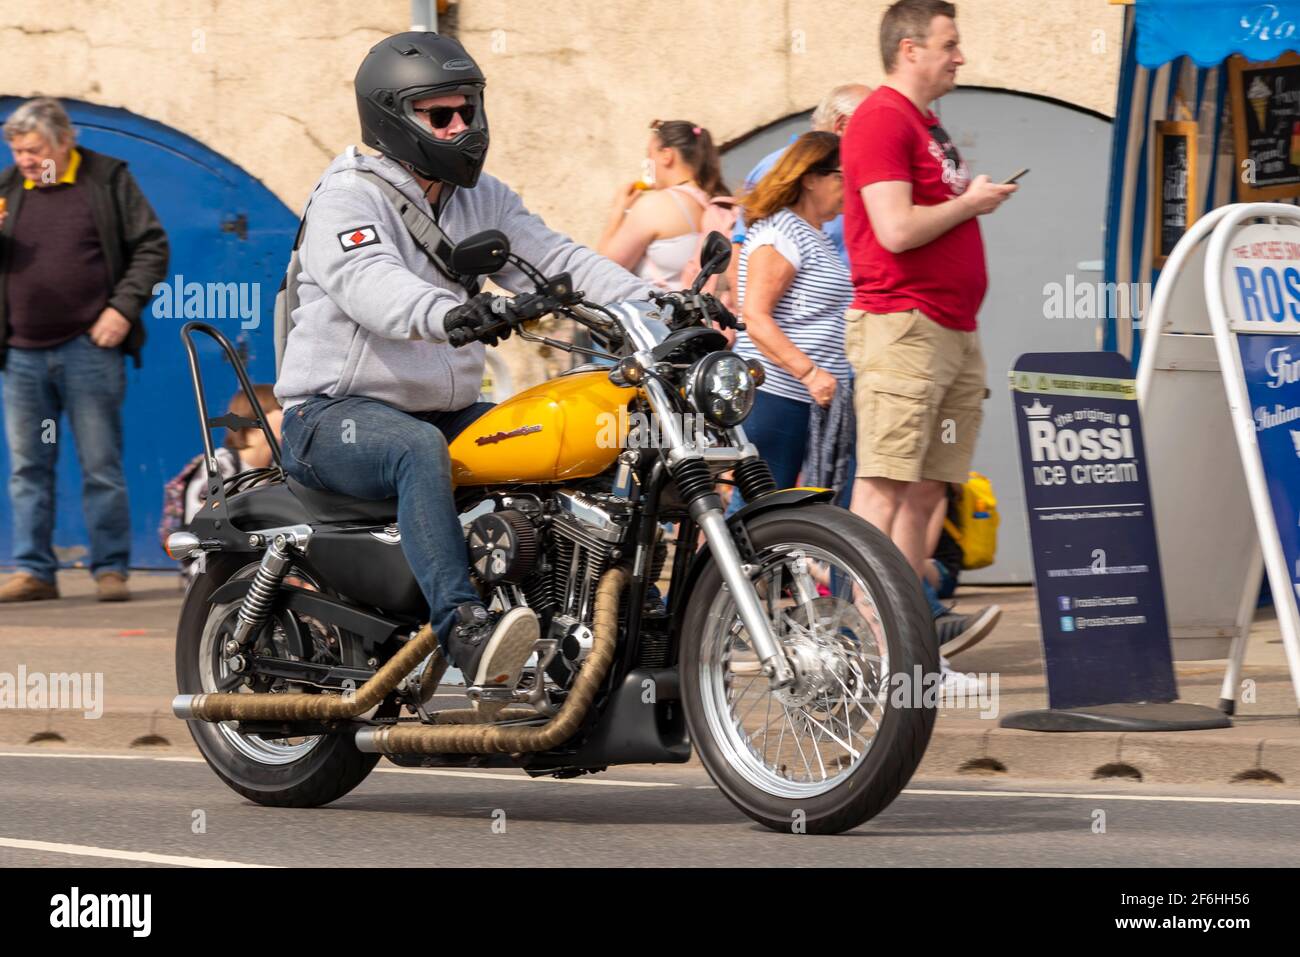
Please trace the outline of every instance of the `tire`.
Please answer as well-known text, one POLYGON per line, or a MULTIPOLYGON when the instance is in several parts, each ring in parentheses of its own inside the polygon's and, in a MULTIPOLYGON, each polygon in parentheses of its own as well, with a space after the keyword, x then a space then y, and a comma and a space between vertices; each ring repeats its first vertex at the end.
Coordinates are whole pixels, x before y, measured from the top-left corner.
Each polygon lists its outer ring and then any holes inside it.
MULTIPOLYGON (((896 675, 938 675, 939 657, 932 617, 917 575, 894 545, 878 529, 848 511, 826 504, 813 504, 760 514, 746 524, 758 561, 768 567, 777 544, 797 545, 834 558, 861 583, 846 594, 872 596, 878 623, 873 628, 865 615, 852 616, 860 604, 819 598, 806 605, 794 598, 789 618, 812 623, 814 607, 821 614, 847 606, 850 619, 862 622, 879 649, 881 631, 889 659, 856 686, 874 688, 882 681, 886 693, 875 692, 869 703, 880 707, 879 727, 868 747, 856 741, 853 729, 837 725, 828 699, 815 700, 808 714, 826 701, 826 722, 861 753, 845 749, 831 777, 823 765, 821 781, 782 783, 781 742, 772 760, 778 767, 759 769, 768 759, 770 724, 762 737, 745 726, 742 704, 752 712, 768 693, 766 678, 758 674, 756 657, 717 657, 713 634, 736 634, 741 627, 718 567, 710 558, 695 581, 683 621, 680 669, 683 703, 690 735, 710 776, 730 801, 753 820, 780 832, 830 834, 852 829, 880 813, 901 792, 921 761, 937 716, 934 706, 896 706, 891 690, 896 675), (719 705, 719 690, 727 702, 743 677, 735 677, 742 664, 753 677, 730 709, 719 705), (757 688, 755 703, 744 705, 753 688, 757 688), (762 757, 755 753, 761 739, 762 757)), ((857 714, 848 703, 852 699, 866 716, 869 709, 841 682, 838 721, 857 714)), ((845 629, 840 625, 826 629, 808 628, 812 634, 833 637, 832 648, 845 629)), ((790 630, 781 639, 788 650, 799 640, 790 630)), ((800 749, 811 780, 818 770, 800 749)), ((849 582, 848 575, 830 581, 849 582)), ((785 718, 795 728, 789 709, 785 718)), ((771 695, 769 705, 782 701, 771 695)))
MULTIPOLYGON (((233 790, 260 805, 278 807, 316 807, 330 803, 358 786, 376 765, 380 755, 359 752, 349 735, 321 735, 302 757, 281 764, 258 761, 237 749, 221 726, 211 722, 192 720, 186 722, 195 742, 211 769, 233 790)), ((182 695, 204 693, 200 650, 210 611, 209 597, 228 580, 250 568, 244 559, 227 556, 210 558, 206 571, 191 583, 185 595, 177 633, 176 654, 177 687, 182 695)), ((358 640, 341 633, 344 664, 359 666, 361 651, 358 640)))

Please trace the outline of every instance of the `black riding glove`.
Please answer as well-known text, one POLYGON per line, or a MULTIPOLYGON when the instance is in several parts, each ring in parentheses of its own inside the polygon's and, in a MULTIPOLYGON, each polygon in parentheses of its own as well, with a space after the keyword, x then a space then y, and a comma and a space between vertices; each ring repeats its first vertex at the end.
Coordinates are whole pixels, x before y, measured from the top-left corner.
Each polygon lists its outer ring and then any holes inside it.
POLYGON ((721 328, 743 329, 744 327, 735 315, 719 300, 710 294, 701 294, 703 310, 707 319, 718 324, 721 328))
POLYGON ((480 341, 487 345, 492 346, 509 337, 511 331, 509 307, 509 301, 505 298, 481 291, 469 300, 449 310, 444 317, 444 329, 452 346, 460 346, 472 341, 480 341))

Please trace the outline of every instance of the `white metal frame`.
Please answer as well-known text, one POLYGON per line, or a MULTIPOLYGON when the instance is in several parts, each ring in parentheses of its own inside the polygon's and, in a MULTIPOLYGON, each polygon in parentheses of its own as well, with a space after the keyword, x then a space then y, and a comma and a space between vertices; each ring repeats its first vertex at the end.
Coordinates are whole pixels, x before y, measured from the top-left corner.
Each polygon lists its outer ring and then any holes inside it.
MULTIPOLYGON (((1137 381, 1140 406, 1148 403, 1157 370, 1174 366, 1161 366, 1161 345, 1167 346, 1177 319, 1169 314, 1181 289, 1179 279, 1205 242, 1203 297, 1227 406, 1234 433, 1259 545, 1250 556, 1221 555, 1221 561, 1247 561, 1246 584, 1237 606, 1237 629, 1232 639, 1221 697, 1234 702, 1260 579, 1261 565, 1267 570, 1296 697, 1300 705, 1300 612, 1274 518, 1236 339, 1228 318, 1222 268, 1234 235, 1242 225, 1257 220, 1300 226, 1300 208, 1282 203, 1249 203, 1216 208, 1194 223, 1174 250, 1162 272, 1150 308, 1137 381)), ((1218 563, 1213 556, 1196 555, 1207 577, 1218 563)), ((1165 515, 1165 522, 1198 521, 1199 516, 1165 515)), ((1189 332, 1185 327, 1181 334, 1205 337, 1205 333, 1189 332)))

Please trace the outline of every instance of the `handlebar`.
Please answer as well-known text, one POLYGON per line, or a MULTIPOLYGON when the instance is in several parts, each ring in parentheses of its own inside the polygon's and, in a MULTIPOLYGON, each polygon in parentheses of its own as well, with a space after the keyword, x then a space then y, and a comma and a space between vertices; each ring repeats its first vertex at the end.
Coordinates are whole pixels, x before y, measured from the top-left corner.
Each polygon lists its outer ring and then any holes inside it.
MULTIPOLYGON (((537 292, 520 294, 512 299, 500 298, 493 303, 493 311, 501 316, 499 320, 479 328, 456 327, 448 332, 448 342, 453 347, 460 347, 477 340, 499 336, 510 329, 553 312, 561 312, 571 317, 604 339, 620 342, 623 336, 615 321, 608 312, 585 303, 581 293, 574 290, 567 274, 560 274, 537 292)), ((715 322, 724 328, 744 329, 744 325, 719 301, 711 295, 687 291, 650 294, 657 304, 671 306, 674 327, 686 326, 701 320, 704 324, 715 322)))
POLYGON ((671 305, 674 316, 674 328, 702 321, 706 324, 713 322, 724 328, 744 330, 744 324, 720 301, 710 294, 684 290, 664 293, 652 292, 651 297, 658 305, 671 305), (678 314, 682 316, 685 321, 677 321, 678 314))
POLYGON ((569 273, 563 272, 549 279, 539 281, 537 292, 520 294, 511 299, 499 298, 493 301, 492 311, 500 315, 500 319, 478 329, 458 327, 448 331, 448 342, 454 347, 459 347, 476 340, 500 335, 515 327, 553 312, 565 313, 606 338, 618 336, 618 331, 607 316, 585 305, 582 293, 574 289, 569 273))

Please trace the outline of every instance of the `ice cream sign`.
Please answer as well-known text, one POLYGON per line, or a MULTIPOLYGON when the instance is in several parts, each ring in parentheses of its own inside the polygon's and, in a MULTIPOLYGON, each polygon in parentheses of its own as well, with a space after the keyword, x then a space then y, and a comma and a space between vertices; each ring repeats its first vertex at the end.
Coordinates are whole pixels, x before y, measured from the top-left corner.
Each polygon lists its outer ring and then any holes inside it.
POLYGON ((1231 328, 1236 332, 1257 333, 1300 333, 1300 229, 1263 223, 1242 228, 1235 236, 1224 265, 1224 284, 1225 306, 1231 328))
POLYGON ((1256 76, 1250 84, 1247 91, 1247 99, 1256 118, 1258 129, 1264 130, 1268 106, 1272 93, 1271 89, 1262 77, 1256 76))

